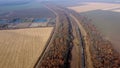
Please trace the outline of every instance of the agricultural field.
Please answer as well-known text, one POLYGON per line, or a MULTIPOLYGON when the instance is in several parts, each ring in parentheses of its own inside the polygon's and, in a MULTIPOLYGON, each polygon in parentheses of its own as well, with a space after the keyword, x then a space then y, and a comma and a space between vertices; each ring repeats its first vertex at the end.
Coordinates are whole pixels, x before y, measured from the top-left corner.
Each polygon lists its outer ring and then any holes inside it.
POLYGON ((120 41, 119 43, 120 39, 120 36, 119 38, 120 30, 119 32, 120 26, 120 22, 119 24, 120 20, 120 11, 119 13, 120 8, 120 4, 110 3, 93 3, 89 2, 91 3, 87 2, 89 3, 82 3, 85 5, 78 5, 80 6, 76 5, 78 6, 67 7, 69 8, 76 11, 76 12, 80 13, 80 15, 84 16, 91 20, 92 21, 92 25, 93 23, 102 34, 106 39, 111 41, 115 49, 120 53, 120 45, 119 47, 120 41))
POLYGON ((119 43, 120 39, 119 34, 120 34, 119 30, 120 15, 119 11, 120 9, 119 4, 111 3, 97 3, 99 2, 92 3, 94 2, 87 3, 89 2, 73 1, 69 2, 63 0, 59 2, 55 1, 51 1, 47 0, 48 1, 34 0, 36 1, 31 1, 26 3, 16 4, 12 4, 13 6, 9 4, 3 7, 4 8, 0 7, 0 60, 0 68, 119 68, 120 66, 120 53, 119 49, 120 49, 119 43), (17 8, 19 7, 20 9, 17 8))
POLYGON ((40 7, 42 8, 30 8, 18 10, 16 10, 4 13, 0 15, 0 19, 8 19, 21 18, 51 18, 49 17, 54 18, 55 17, 53 13, 49 10, 43 6, 40 7))
POLYGON ((43 50, 50 35, 53 28, 54 27, 45 27, 43 28, 29 28, 23 29, 7 30, 0 30, 0 68, 33 68, 33 67, 37 61, 43 50))
POLYGON ((0 19, 3 18, 1 19, 6 18, 10 18, 8 19, 16 17, 23 17, 21 18, 26 17, 54 17, 54 15, 51 11, 44 7, 42 3, 38 2, 31 2, 23 4, 17 5, 19 4, 13 4, 0 6, 0 12, 1 10, 0 15, 0 19))
POLYGON ((119 37, 120 33, 120 30, 119 32, 120 26, 120 13, 118 12, 114 12, 106 10, 93 10, 95 11, 91 11, 80 13, 82 16, 86 16, 88 18, 92 20, 92 25, 93 23, 102 34, 105 38, 111 41, 115 49, 119 52, 120 52, 119 49, 120 51, 120 45, 119 47, 120 41, 119 43, 120 39, 120 35, 119 37))
POLYGON ((120 7, 120 4, 108 3, 101 3, 97 2, 99 3, 95 2, 96 3, 92 2, 83 2, 85 3, 80 3, 83 5, 71 6, 67 8, 77 11, 76 12, 82 13, 80 12, 85 12, 95 10, 107 10, 115 12, 119 12, 120 8, 119 10, 120 7))
POLYGON ((28 3, 19 5, 15 4, 9 5, 4 5, 1 7, 0 5, 0 12, 1 10, 0 15, 0 29, 9 29, 24 28, 33 27, 37 27, 46 26, 44 27, 49 26, 54 26, 55 20, 55 16, 53 12, 52 12, 41 3, 39 2, 32 2, 28 3))

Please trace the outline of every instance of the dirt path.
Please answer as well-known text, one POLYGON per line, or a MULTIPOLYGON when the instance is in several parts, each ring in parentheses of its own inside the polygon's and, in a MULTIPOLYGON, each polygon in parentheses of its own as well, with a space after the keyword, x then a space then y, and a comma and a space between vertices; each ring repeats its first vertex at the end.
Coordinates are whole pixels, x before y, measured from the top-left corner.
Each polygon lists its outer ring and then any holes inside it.
POLYGON ((84 28, 76 18, 74 15, 70 14, 71 17, 75 20, 79 27, 82 35, 84 36, 85 49, 85 51, 86 55, 85 53, 86 57, 86 62, 87 68, 93 68, 93 66, 91 58, 92 57, 90 53, 89 46, 90 46, 89 42, 90 42, 87 37, 87 34, 84 28))
POLYGON ((58 27, 57 23, 59 23, 59 17, 57 13, 53 10, 47 6, 45 4, 45 7, 52 11, 56 16, 56 23, 50 37, 47 43, 46 42, 46 47, 45 47, 43 52, 39 59, 38 60, 35 66, 33 67, 35 68, 39 68, 41 64, 41 62, 43 58, 49 49, 50 48, 50 44, 51 44, 53 40, 57 30, 56 27, 58 27))
POLYGON ((70 66, 72 68, 82 68, 82 63, 81 58, 82 58, 80 49, 81 49, 80 45, 81 47, 81 42, 80 35, 78 29, 78 27, 75 22, 70 16, 69 19, 70 17, 70 21, 72 28, 73 39, 72 43, 73 41, 73 46, 71 52, 71 56, 72 54, 70 66))

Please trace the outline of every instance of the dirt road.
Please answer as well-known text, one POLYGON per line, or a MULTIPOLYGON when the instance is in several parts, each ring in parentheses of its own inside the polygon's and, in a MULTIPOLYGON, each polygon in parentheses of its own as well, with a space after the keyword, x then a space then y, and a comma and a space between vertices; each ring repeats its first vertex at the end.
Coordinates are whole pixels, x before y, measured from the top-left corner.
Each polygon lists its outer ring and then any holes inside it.
POLYGON ((53 40, 57 30, 56 27, 58 27, 57 23, 59 23, 59 17, 57 13, 58 12, 56 12, 50 8, 46 5, 45 6, 45 7, 52 11, 55 15, 56 17, 56 23, 52 32, 51 33, 50 39, 49 37, 47 44, 46 42, 46 45, 42 54, 39 58, 37 62, 34 67, 35 68, 39 68, 41 64, 41 61, 49 49, 50 47, 50 45, 53 40))
POLYGON ((87 68, 90 67, 88 68, 93 68, 92 59, 91 61, 91 56, 89 48, 90 44, 88 43, 90 42, 87 38, 87 34, 84 28, 76 18, 74 15, 70 14, 71 17, 75 20, 79 27, 82 35, 84 38, 85 45, 85 49, 86 55, 85 53, 86 57, 86 60, 87 68))

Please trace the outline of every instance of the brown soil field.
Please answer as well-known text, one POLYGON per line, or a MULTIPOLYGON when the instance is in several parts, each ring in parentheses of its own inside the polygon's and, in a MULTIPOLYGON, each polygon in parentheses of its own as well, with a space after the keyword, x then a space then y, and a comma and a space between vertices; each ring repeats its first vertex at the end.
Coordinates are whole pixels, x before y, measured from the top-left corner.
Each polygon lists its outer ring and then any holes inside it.
POLYGON ((81 3, 85 5, 80 5, 68 7, 70 9, 72 9, 78 12, 85 12, 95 10, 108 10, 116 12, 120 12, 118 11, 120 10, 115 8, 120 8, 120 4, 116 4, 108 3, 99 3, 95 2, 97 3, 92 2, 88 3, 90 2, 87 3, 86 1, 85 3, 81 3))
POLYGON ((42 52, 49 37, 51 32, 52 32, 53 27, 45 27, 43 28, 28 28, 24 29, 8 30, 0 30, 0 68, 33 68, 39 57, 42 52))

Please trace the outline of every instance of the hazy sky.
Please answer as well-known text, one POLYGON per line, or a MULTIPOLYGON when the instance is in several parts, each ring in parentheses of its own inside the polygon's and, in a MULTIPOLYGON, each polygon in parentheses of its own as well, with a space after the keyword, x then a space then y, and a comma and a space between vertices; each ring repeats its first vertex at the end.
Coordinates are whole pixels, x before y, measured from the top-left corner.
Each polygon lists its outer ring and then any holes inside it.
MULTIPOLYGON (((78 0, 81 1, 120 1, 120 0, 78 0)), ((34 1, 32 0, 0 0, 1 1, 5 1, 3 2, 7 1, 5 2, 10 1, 34 1)), ((60 1, 62 0, 57 0, 60 1)), ((67 0, 69 1, 71 0, 67 0)))
POLYGON ((0 0, 1 1, 7 1, 5 2, 10 1, 29 1, 27 0, 0 0))
MULTIPOLYGON (((35 1, 35 0, 0 0, 0 3, 4 3, 15 2, 24 2, 35 1)), ((93 1, 97 1, 108 2, 112 2, 119 1, 120 3, 120 0, 76 0, 79 1, 90 1, 88 2, 93 1)), ((47 0, 48 1, 64 1, 62 0, 47 0)), ((63 0, 65 1, 69 1, 67 2, 72 1, 76 1, 74 0, 63 0)), ((42 0, 44 1, 46 1, 44 0, 42 0)), ((37 0, 38 1, 40 0, 37 0)))
POLYGON ((5 4, 17 2, 19 3, 24 2, 34 1, 32 0, 0 0, 0 4, 5 4))
POLYGON ((29 1, 31 0, 0 0, 0 2, 12 2, 21 1, 22 2, 29 1))

